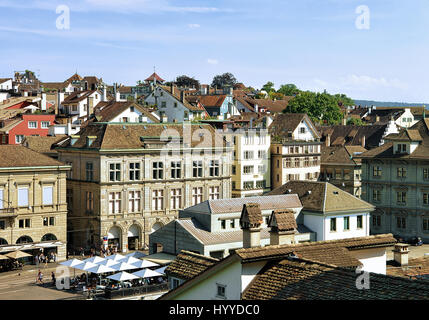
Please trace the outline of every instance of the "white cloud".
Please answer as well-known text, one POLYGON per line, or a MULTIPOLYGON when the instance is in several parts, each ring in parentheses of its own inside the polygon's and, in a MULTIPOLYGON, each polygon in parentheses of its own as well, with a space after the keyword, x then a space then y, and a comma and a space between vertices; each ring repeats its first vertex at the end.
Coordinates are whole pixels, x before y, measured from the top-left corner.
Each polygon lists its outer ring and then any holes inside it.
POLYGON ((200 25, 198 24, 188 24, 188 27, 192 29, 196 28, 200 28, 200 25))
POLYGON ((214 65, 218 64, 218 60, 214 59, 209 59, 211 58, 207 59, 207 62, 210 64, 214 65))
POLYGON ((345 85, 349 86, 365 88, 377 86, 376 87, 394 88, 399 89, 407 89, 408 85, 395 78, 396 79, 387 79, 383 77, 378 78, 365 75, 357 75, 353 74, 341 79, 345 85))

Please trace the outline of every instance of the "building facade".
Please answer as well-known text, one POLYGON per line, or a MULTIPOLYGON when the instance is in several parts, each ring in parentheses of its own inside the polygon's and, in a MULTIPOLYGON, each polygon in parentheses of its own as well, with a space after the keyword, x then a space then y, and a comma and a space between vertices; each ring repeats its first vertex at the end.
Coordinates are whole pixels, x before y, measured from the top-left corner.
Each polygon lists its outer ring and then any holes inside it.
POLYGON ((317 181, 320 172, 321 148, 320 136, 309 118, 306 114, 278 114, 269 128, 271 135, 271 168, 272 176, 271 180, 273 189, 277 188, 289 181, 294 180, 310 180, 317 181))
POLYGON ((209 125, 174 124, 92 123, 83 129, 78 136, 72 136, 58 145, 59 159, 73 167, 68 179, 69 214, 68 221, 70 242, 77 247, 99 246, 103 243, 113 245, 122 251, 147 247, 149 234, 176 218, 179 210, 209 199, 229 198, 231 194, 231 165, 232 147, 227 146, 223 138, 209 125))
POLYGON ((66 223, 67 215, 66 192, 66 173, 71 168, 62 163, 21 146, 9 145, 2 145, 0 149, 0 204, 0 253, 5 253, 19 249, 33 255, 41 250, 56 251, 59 262, 66 259, 66 223))
POLYGON ((385 138, 386 144, 362 154, 362 198, 376 206, 377 210, 371 215, 371 233, 376 234, 388 231, 407 240, 414 237, 420 237, 425 241, 429 241, 429 155, 428 151, 429 141, 429 119, 423 119, 409 129, 405 129, 397 134, 392 134, 385 138))

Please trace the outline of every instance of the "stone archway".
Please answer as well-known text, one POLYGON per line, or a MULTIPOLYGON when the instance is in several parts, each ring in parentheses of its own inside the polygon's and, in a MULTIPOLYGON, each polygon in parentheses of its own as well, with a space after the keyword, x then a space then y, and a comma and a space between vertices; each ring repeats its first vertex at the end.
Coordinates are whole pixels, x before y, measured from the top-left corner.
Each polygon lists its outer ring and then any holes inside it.
POLYGON ((128 241, 127 240, 128 246, 128 250, 138 250, 141 245, 141 232, 142 228, 137 224, 134 224, 130 226, 127 233, 128 241))
POLYGON ((163 223, 158 221, 159 222, 154 223, 151 228, 151 233, 152 233, 163 227, 164 225, 163 223))
POLYGON ((21 237, 17 239, 16 244, 22 244, 29 243, 33 243, 33 241, 31 237, 24 235, 26 236, 21 236, 21 237))
POLYGON ((0 245, 7 245, 8 243, 5 239, 1 238, 0 239, 0 245))
POLYGON ((57 238, 54 234, 48 233, 49 234, 45 234, 41 239, 42 243, 44 241, 56 241, 57 239, 57 238))
POLYGON ((108 245, 111 246, 116 247, 117 251, 119 252, 122 248, 122 230, 119 226, 115 225, 110 228, 107 233, 108 241, 108 245))

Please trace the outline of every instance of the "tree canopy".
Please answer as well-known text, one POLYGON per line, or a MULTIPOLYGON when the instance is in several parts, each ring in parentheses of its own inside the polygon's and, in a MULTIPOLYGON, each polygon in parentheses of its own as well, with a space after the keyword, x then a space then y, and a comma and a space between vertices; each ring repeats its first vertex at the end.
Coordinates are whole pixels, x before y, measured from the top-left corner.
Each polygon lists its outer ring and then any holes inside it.
POLYGON ((285 112, 300 113, 305 113, 315 122, 326 123, 332 125, 340 123, 343 117, 343 114, 339 106, 353 104, 353 100, 343 94, 332 95, 324 91, 323 93, 307 91, 303 91, 290 101, 285 112))
POLYGON ((185 75, 181 75, 176 78, 175 84, 179 87, 189 87, 187 88, 193 87, 197 89, 201 88, 200 87, 200 82, 194 78, 185 75))
POLYGON ((283 84, 285 85, 281 85, 279 89, 276 91, 279 93, 281 93, 286 96, 293 96, 297 95, 300 91, 295 84, 283 84))
POLYGON ((211 87, 216 88, 222 88, 226 86, 230 86, 232 87, 238 82, 232 73, 225 73, 221 75, 216 75, 213 79, 211 86, 211 87))

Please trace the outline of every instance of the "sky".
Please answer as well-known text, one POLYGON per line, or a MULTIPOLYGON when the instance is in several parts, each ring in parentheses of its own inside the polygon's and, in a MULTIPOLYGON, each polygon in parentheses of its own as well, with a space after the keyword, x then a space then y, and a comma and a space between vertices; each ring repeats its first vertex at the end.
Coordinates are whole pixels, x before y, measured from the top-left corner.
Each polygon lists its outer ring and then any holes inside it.
POLYGON ((76 72, 82 76, 93 75, 100 77, 108 84, 117 83, 134 85, 156 71, 164 80, 173 80, 180 75, 187 75, 209 84, 215 75, 230 72, 245 85, 260 88, 270 80, 278 89, 281 84, 295 83, 302 90, 321 91, 326 90, 330 93, 344 93, 354 99, 420 103, 429 102, 429 1, 425 0, 245 0, 34 0, 0 0, 0 77, 13 77, 13 71, 34 70, 42 82, 63 81, 76 72))

